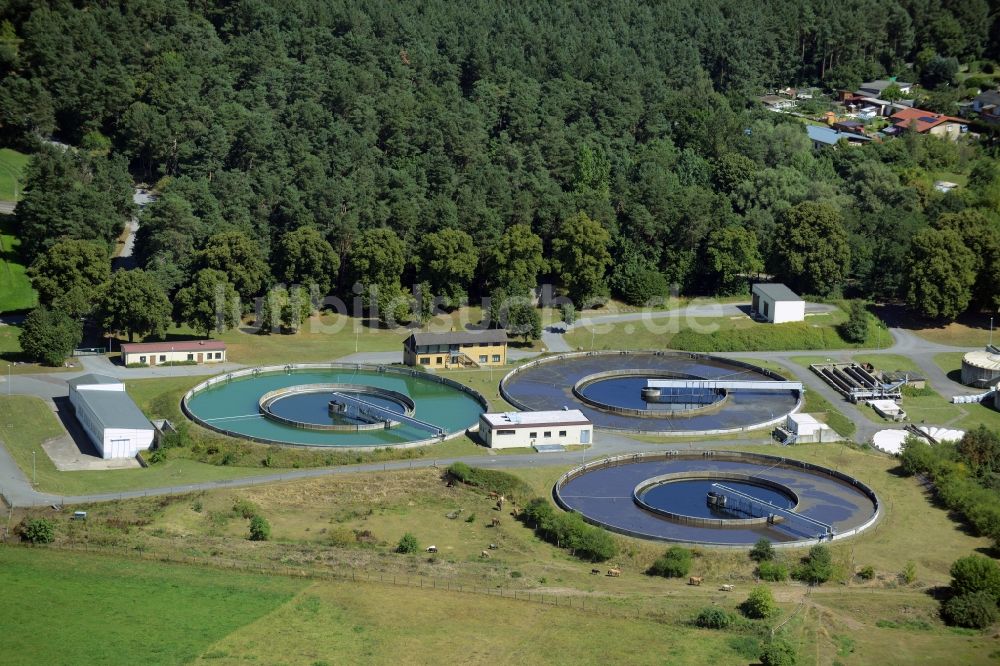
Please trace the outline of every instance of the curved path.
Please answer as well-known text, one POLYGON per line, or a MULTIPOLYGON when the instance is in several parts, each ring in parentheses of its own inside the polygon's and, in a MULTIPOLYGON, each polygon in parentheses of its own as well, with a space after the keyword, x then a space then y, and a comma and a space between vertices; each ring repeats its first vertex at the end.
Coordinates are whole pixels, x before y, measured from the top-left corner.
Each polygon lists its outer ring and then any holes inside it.
MULTIPOLYGON (((459 458, 413 460, 337 467, 297 470, 233 480, 216 481, 122 492, 64 496, 36 491, 4 448, 0 445, 0 493, 15 506, 89 503, 155 495, 182 493, 332 475, 445 466, 459 460, 479 466, 502 468, 519 468, 574 461, 573 453, 555 457, 551 454, 497 455, 459 458)), ((968 393, 974 390, 951 381, 932 360, 935 355, 944 352, 965 352, 972 348, 947 346, 927 341, 905 329, 890 328, 893 343, 889 348, 878 350, 797 351, 721 353, 717 355, 742 358, 771 360, 782 364, 811 390, 815 390, 829 400, 857 424, 859 440, 865 441, 881 427, 868 419, 812 372, 792 361, 791 357, 805 355, 823 355, 835 360, 844 359, 853 354, 898 354, 910 357, 942 393, 968 393)), ((12 393, 38 396, 48 399, 67 395, 66 380, 87 372, 100 372, 124 379, 176 376, 210 375, 240 367, 234 364, 131 369, 113 365, 104 357, 82 357, 83 370, 70 373, 13 376, 12 393)), ((720 305, 716 304, 654 313, 632 313, 593 316, 580 321, 577 325, 635 320, 645 317, 720 316, 719 311, 743 312, 737 304, 720 305), (713 307, 711 316, 705 307, 713 307)), ((580 461, 627 453, 662 449, 662 445, 644 443, 616 433, 602 432, 598 442, 580 456, 580 461)), ((708 442, 677 442, 670 445, 677 449, 700 449, 747 443, 747 440, 715 440, 708 442)), ((350 362, 365 362, 369 355, 357 354, 349 356, 350 362)), ((562 338, 561 333, 549 331, 550 339, 562 338)), ((371 353, 371 358, 385 358, 385 354, 371 353)), ((818 311, 828 311, 832 306, 822 305, 818 311)), ((548 344, 548 348, 555 351, 557 346, 548 344)))

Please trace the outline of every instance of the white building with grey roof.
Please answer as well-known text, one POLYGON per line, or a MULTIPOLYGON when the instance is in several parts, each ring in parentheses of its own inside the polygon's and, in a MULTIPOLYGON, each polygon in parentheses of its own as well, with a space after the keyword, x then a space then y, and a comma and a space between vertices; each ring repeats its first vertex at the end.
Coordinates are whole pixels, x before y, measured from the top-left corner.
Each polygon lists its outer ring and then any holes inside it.
POLYGON ((580 410, 557 410, 553 411, 487 413, 480 415, 479 435, 490 448, 510 448, 533 447, 548 445, 584 445, 592 443, 593 433, 593 424, 580 410))
POLYGON ((771 323, 780 323, 804 321, 805 301, 783 284, 777 283, 759 283, 752 286, 752 296, 751 315, 771 323))
POLYGON ((134 457, 139 451, 149 449, 154 439, 154 427, 125 391, 125 385, 116 378, 98 374, 87 374, 82 376, 69 380, 69 398, 77 419, 94 444, 103 459, 124 458, 134 457))

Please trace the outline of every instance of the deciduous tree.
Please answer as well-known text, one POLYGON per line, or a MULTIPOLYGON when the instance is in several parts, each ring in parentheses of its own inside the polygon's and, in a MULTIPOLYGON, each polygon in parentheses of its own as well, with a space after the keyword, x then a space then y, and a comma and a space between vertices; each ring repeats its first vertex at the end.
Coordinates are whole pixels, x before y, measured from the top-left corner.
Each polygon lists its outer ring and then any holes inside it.
POLYGON ((611 259, 609 251, 610 235, 600 224, 592 220, 582 211, 564 221, 558 236, 552 241, 553 255, 553 267, 557 272, 563 285, 567 288, 570 298, 578 304, 583 304, 608 294, 606 271, 611 259))
POLYGON ((238 325, 242 311, 239 296, 225 274, 221 271, 205 268, 196 273, 191 284, 179 290, 174 298, 175 308, 174 316, 176 321, 187 325, 207 338, 213 330, 221 332, 238 325))
POLYGON ((214 235, 208 238, 203 249, 195 255, 194 265, 197 270, 213 269, 224 273, 245 303, 251 303, 253 298, 262 292, 270 278, 270 272, 259 243, 237 231, 230 231, 214 235))
POLYGON ((802 293, 825 295, 840 286, 846 276, 850 261, 850 253, 842 217, 838 210, 829 204, 807 201, 791 207, 782 215, 776 234, 774 272, 793 288, 802 293))
POLYGON ((470 235, 460 230, 447 228, 426 235, 421 239, 414 262, 418 277, 429 282, 433 293, 445 298, 452 306, 457 306, 468 297, 468 289, 477 268, 479 254, 470 235))
POLYGON ((61 366, 82 338, 82 325, 64 312, 41 306, 28 314, 23 323, 19 338, 21 348, 26 356, 51 366, 61 366))
POLYGON ((965 245, 957 232, 950 230, 927 229, 914 236, 911 243, 906 298, 911 308, 927 317, 953 320, 966 310, 972 298, 972 290, 976 276, 975 268, 976 260, 974 255, 965 245))
POLYGON ((513 294, 525 294, 537 287, 538 275, 547 269, 547 263, 543 255, 543 243, 541 238, 532 232, 527 224, 516 224, 509 227, 489 251, 485 261, 488 282, 493 287, 503 288, 513 294))
POLYGON ((333 248, 315 227, 301 227, 282 236, 277 245, 274 258, 277 266, 276 276, 288 284, 297 284, 309 287, 314 285, 321 295, 327 295, 335 281, 340 264, 339 258, 333 248))
POLYGON ((90 311, 99 286, 107 280, 111 268, 106 244, 96 241, 65 239, 54 244, 37 257, 28 270, 28 275, 39 296, 39 301, 43 304, 59 308, 76 317, 86 314, 90 311))
POLYGON ((97 315, 102 327, 106 331, 123 332, 127 334, 130 342, 134 340, 134 334, 162 336, 171 319, 171 304, 155 277, 140 268, 131 271, 120 270, 115 272, 108 281, 101 286, 96 301, 97 315))

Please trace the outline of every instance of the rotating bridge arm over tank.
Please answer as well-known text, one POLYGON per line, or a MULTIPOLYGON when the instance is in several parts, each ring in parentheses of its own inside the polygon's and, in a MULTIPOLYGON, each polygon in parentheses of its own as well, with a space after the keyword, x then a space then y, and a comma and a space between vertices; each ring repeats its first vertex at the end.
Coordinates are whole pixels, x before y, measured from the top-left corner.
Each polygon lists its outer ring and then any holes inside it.
POLYGON ((681 379, 648 379, 647 384, 647 389, 694 389, 725 390, 786 391, 790 390, 803 391, 803 383, 794 381, 750 380, 681 379))
POLYGON ((688 378, 677 378, 675 379, 649 379, 641 392, 643 400, 650 402, 670 400, 692 396, 699 396, 707 402, 711 402, 704 397, 713 393, 725 395, 727 391, 740 390, 765 391, 792 391, 803 392, 803 383, 794 381, 743 380, 698 379, 688 378))
POLYGON ((358 414, 366 417, 389 422, 396 421, 429 431, 439 436, 445 433, 440 427, 412 417, 397 413, 384 407, 344 393, 333 392, 331 401, 354 411, 358 414))
POLYGON ((821 538, 832 538, 835 533, 832 525, 775 505, 720 483, 713 483, 712 487, 715 495, 723 500, 716 505, 727 508, 734 508, 737 504, 740 509, 751 515, 754 513, 754 509, 763 510, 770 515, 780 517, 786 526, 790 523, 796 523, 807 526, 802 533, 821 538), (819 534, 808 530, 822 530, 819 534))

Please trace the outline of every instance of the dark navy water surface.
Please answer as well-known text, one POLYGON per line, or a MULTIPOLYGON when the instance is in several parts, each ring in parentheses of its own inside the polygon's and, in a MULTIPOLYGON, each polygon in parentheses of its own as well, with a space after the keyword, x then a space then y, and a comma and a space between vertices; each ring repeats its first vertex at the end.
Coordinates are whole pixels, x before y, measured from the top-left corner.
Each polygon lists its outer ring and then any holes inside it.
MULTIPOLYGON (((613 429, 670 432, 694 432, 737 429, 764 423, 783 416, 795 409, 797 398, 794 391, 731 391, 723 405, 707 413, 664 412, 662 416, 633 416, 608 412, 586 405, 573 394, 572 388, 584 378, 597 373, 622 369, 649 371, 651 376, 665 372, 708 379, 767 380, 772 378, 752 369, 741 367, 722 359, 695 357, 682 353, 664 353, 639 352, 626 354, 619 353, 559 358, 522 369, 504 379, 503 388, 510 396, 530 410, 559 410, 567 407, 581 410, 597 427, 613 429)), ((645 378, 636 377, 633 384, 617 381, 607 385, 613 393, 611 403, 621 405, 623 401, 638 401, 638 408, 644 408, 639 392, 645 384, 645 378)), ((602 381, 584 388, 603 392, 602 381)))
MULTIPOLYGON (((270 411, 278 416, 304 423, 323 425, 336 424, 349 424, 368 423, 342 414, 330 415, 329 410, 330 392, 294 394, 279 398, 270 404, 270 411)), ((397 402, 381 396, 363 393, 352 393, 347 394, 389 410, 394 413, 403 414, 404 410, 403 406, 397 402)))
POLYGON ((784 509, 789 509, 795 504, 792 497, 775 489, 734 480, 685 479, 656 485, 643 492, 640 498, 652 507, 688 516, 708 518, 733 518, 748 517, 741 513, 710 508, 706 500, 708 492, 713 490, 712 485, 718 483, 784 509))
MULTIPOLYGON (((631 409, 652 410, 668 412, 674 411, 679 412, 695 407, 702 407, 723 399, 724 395, 709 389, 697 389, 686 392, 692 398, 689 402, 677 397, 664 395, 663 400, 652 402, 643 401, 641 392, 650 378, 638 376, 623 376, 599 380, 585 386, 581 391, 584 396, 601 403, 631 409), (671 398, 677 402, 670 402, 671 398)), ((663 389, 665 395, 668 389, 663 389)))
MULTIPOLYGON (((874 515, 875 506, 869 497, 853 486, 823 472, 790 467, 774 466, 773 461, 752 462, 724 458, 720 455, 709 456, 680 454, 656 459, 642 459, 613 466, 596 468, 565 483, 559 495, 568 507, 600 523, 652 539, 725 544, 754 544, 761 536, 775 542, 797 540, 816 536, 800 532, 803 527, 789 524, 755 525, 724 528, 694 526, 680 523, 641 508, 633 499, 633 490, 647 480, 666 474, 684 472, 704 472, 752 475, 788 488, 799 499, 794 512, 831 525, 838 534, 864 525, 874 515)), ((699 488, 690 486, 684 492, 692 510, 704 506, 709 483, 699 488)), ((675 511, 679 508, 670 498, 656 499, 658 505, 663 502, 668 510, 675 511)), ((761 494, 762 488, 752 488, 753 495, 761 494)), ((670 493, 682 486, 660 491, 670 493)), ((722 482, 733 487, 736 482, 722 482)))

